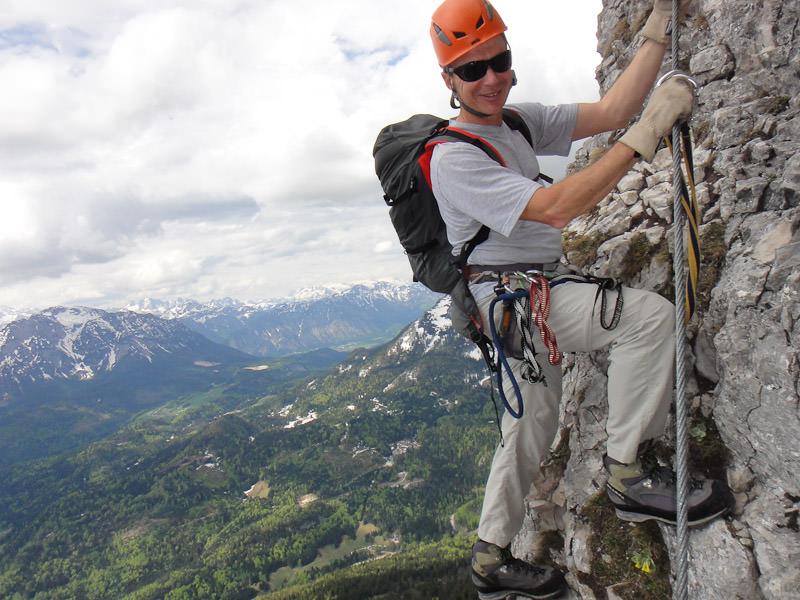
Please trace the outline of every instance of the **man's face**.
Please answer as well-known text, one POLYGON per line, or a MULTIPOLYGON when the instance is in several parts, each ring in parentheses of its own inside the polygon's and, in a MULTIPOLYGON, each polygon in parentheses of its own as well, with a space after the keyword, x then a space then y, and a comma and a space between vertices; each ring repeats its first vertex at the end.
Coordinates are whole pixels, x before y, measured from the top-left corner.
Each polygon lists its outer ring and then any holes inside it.
MULTIPOLYGON (((458 75, 443 73, 443 77, 448 88, 455 89, 456 93, 463 103, 468 105, 478 111, 496 117, 501 117, 502 109, 506 102, 512 85, 513 74, 511 70, 501 73, 497 73, 490 67, 484 76, 479 80, 472 82, 463 81, 458 75)), ((505 51, 507 47, 505 36, 500 35, 474 48, 448 67, 455 68, 472 61, 490 59, 505 51)), ((464 110, 462 116, 467 117, 464 110)))

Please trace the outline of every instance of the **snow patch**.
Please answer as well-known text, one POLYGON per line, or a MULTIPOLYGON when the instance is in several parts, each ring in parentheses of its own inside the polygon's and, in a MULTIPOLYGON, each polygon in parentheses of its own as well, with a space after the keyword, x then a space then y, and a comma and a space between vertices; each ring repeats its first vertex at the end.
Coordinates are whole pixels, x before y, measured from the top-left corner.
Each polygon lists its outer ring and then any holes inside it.
POLYGON ((202 360, 197 360, 192 363, 196 366, 197 366, 205 368, 209 368, 217 366, 218 366, 222 363, 215 362, 211 362, 202 360))
POLYGON ((468 358, 472 359, 476 361, 483 361, 483 356, 480 349, 477 345, 473 345, 473 347, 470 351, 465 353, 464 356, 468 358))
POLYGON ((89 380, 94 378, 95 374, 91 367, 82 362, 80 362, 73 367, 72 374, 81 380, 89 380))
POLYGON ((449 296, 439 302, 428 312, 431 323, 438 331, 443 332, 451 328, 452 326, 452 322, 449 316, 450 301, 449 296))
POLYGON ((110 371, 116 363, 117 358, 115 348, 111 347, 107 359, 106 370, 110 371))
POLYGON ((410 327, 405 335, 401 338, 399 346, 401 351, 408 352, 414 349, 415 341, 424 337, 426 330, 417 323, 415 327, 410 327))

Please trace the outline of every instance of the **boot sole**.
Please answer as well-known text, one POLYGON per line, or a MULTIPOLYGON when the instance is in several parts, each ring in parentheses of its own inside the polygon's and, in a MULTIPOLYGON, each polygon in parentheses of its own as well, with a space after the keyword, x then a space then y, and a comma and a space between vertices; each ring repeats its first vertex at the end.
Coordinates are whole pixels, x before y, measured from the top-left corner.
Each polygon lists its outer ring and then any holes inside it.
MULTIPOLYGON (((619 519, 629 522, 634 522, 639 523, 654 520, 673 526, 677 525, 676 521, 657 516, 631 512, 616 508, 615 509, 616 514, 619 519)), ((723 516, 729 512, 729 508, 726 508, 706 517, 692 521, 688 521, 687 525, 693 527, 703 525, 719 517, 723 516)))
POLYGON ((534 595, 529 593, 514 591, 501 591, 489 593, 478 592, 478 596, 480 600, 523 600, 527 599, 536 600, 546 600, 560 597, 565 592, 564 588, 547 594, 534 595))

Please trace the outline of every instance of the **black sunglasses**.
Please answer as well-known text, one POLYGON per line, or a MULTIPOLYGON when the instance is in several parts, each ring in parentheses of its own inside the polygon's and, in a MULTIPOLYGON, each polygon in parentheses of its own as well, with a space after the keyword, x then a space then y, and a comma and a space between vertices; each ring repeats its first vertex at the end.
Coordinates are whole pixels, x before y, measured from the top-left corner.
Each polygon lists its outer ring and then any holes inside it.
POLYGON ((509 70, 512 65, 512 57, 511 50, 506 50, 487 60, 472 61, 460 66, 452 68, 448 67, 444 71, 450 74, 455 74, 465 82, 474 82, 479 80, 485 76, 489 67, 496 73, 503 73, 509 70))

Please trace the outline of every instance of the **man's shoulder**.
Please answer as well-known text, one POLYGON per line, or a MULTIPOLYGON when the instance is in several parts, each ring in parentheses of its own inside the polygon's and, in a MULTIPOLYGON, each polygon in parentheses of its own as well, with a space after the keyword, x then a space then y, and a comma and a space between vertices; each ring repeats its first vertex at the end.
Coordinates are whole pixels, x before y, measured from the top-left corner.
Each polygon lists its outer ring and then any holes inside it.
POLYGON ((539 102, 522 102, 520 103, 514 103, 506 105, 505 108, 530 119, 533 119, 551 109, 555 108, 559 105, 549 107, 539 102))
POLYGON ((435 145, 432 152, 430 165, 432 173, 439 172, 443 170, 449 171, 454 170, 468 170, 474 168, 475 161, 481 162, 485 160, 492 160, 487 154, 475 145, 457 140, 444 140, 435 145))

